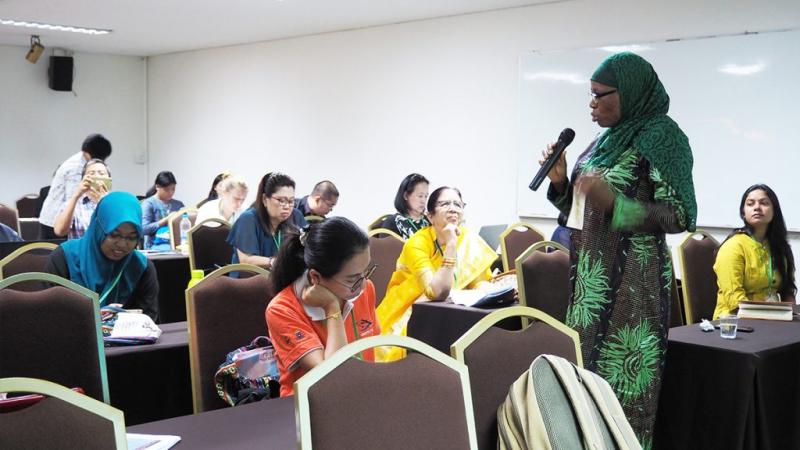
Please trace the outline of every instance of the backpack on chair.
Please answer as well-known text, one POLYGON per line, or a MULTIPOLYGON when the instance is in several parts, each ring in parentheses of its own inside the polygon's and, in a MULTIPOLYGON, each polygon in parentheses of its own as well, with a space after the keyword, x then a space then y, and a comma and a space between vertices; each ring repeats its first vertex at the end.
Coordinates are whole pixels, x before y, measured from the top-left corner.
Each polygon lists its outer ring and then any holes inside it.
POLYGON ((609 449, 632 450, 642 448, 627 420, 620 404, 609 384, 601 377, 587 370, 578 367, 562 358, 551 355, 541 355, 534 360, 530 367, 511 387, 505 402, 498 408, 498 448, 502 450, 535 449, 609 449))

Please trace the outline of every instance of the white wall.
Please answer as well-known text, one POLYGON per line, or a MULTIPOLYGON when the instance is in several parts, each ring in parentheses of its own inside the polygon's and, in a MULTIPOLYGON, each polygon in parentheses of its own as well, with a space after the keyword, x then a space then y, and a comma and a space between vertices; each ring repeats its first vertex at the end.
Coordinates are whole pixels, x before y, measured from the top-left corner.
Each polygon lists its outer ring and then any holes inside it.
POLYGON ((79 150, 83 140, 89 133, 100 132, 112 142, 113 153, 108 161, 112 171, 115 188, 140 192, 145 188, 145 165, 134 161, 138 154, 141 162, 146 154, 145 86, 146 82, 145 62, 143 58, 78 53, 74 55, 75 73, 73 88, 77 95, 67 92, 57 92, 49 89, 47 76, 49 50, 34 66, 24 59, 28 48, 12 46, 0 46, 0 158, 1 202, 13 205, 15 200, 28 193, 37 193, 41 187, 49 184, 53 173, 61 162, 79 150))
MULTIPOLYGON (((518 57, 533 49, 574 48, 601 44, 800 27, 800 9, 796 1, 680 1, 668 2, 617 1, 607 2, 575 1, 247 45, 150 57, 148 71, 149 180, 160 170, 174 170, 179 181, 177 197, 192 202, 203 198, 214 175, 225 168, 244 175, 254 189, 261 175, 275 169, 291 174, 298 182, 298 195, 306 194, 317 180, 330 177, 343 192, 336 212, 365 225, 378 215, 391 210, 391 200, 402 176, 417 170, 430 178, 433 185, 451 184, 462 188, 468 207, 468 222, 473 225, 515 221, 516 149, 519 140, 518 57)), ((552 220, 543 224, 552 229, 552 220)))

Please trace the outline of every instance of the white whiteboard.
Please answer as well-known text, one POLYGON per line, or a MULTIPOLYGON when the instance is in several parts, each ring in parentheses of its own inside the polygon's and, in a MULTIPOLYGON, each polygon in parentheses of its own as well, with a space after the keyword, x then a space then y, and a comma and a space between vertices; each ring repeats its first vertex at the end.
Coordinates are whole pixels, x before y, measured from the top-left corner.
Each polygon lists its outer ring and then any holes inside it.
POLYGON ((694 158, 693 175, 698 206, 697 226, 732 228, 742 225, 737 211, 741 195, 749 185, 766 182, 778 195, 787 225, 792 230, 800 230, 800 30, 650 43, 619 47, 594 48, 530 54, 520 58, 521 133, 518 166, 517 214, 527 217, 558 217, 558 212, 546 199, 547 181, 534 193, 527 186, 538 168, 538 157, 548 142, 554 141, 562 129, 569 126, 576 131, 576 138, 568 150, 568 170, 571 171, 577 157, 602 129, 591 122, 588 96, 589 78, 598 65, 610 54, 623 50, 634 51, 652 64, 671 98, 669 114, 688 135, 694 158))

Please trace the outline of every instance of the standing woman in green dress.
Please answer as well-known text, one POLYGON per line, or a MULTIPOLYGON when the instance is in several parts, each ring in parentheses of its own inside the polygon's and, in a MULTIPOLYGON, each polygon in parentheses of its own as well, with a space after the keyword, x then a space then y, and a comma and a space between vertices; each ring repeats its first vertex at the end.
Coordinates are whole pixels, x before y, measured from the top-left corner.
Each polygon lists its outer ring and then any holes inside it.
MULTIPOLYGON (((548 175, 551 181, 547 198, 569 218, 573 248, 571 255, 573 291, 565 323, 580 333, 584 363, 587 368, 603 376, 615 390, 630 422, 645 449, 651 447, 662 371, 666 353, 672 265, 664 234, 695 229, 696 207, 692 177, 693 158, 687 137, 668 115, 669 97, 651 65, 639 56, 627 52, 613 55, 606 59, 591 77, 590 104, 592 120, 607 130, 579 157, 569 180, 566 173, 566 162, 564 154, 548 175)), ((543 160, 552 150, 552 143, 543 154, 543 160)))

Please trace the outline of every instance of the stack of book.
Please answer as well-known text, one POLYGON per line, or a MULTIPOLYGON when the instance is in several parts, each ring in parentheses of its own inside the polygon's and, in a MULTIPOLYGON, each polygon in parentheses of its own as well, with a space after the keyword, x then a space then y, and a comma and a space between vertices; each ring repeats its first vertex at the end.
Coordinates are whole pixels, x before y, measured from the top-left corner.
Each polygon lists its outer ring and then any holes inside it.
POLYGON ((793 302, 775 302, 753 301, 741 301, 739 304, 738 317, 741 319, 761 319, 768 320, 791 321, 793 316, 793 302))

